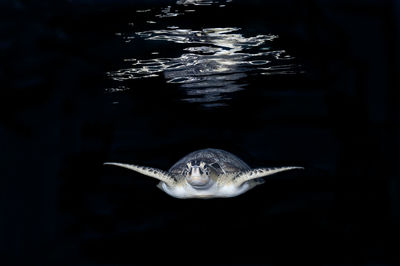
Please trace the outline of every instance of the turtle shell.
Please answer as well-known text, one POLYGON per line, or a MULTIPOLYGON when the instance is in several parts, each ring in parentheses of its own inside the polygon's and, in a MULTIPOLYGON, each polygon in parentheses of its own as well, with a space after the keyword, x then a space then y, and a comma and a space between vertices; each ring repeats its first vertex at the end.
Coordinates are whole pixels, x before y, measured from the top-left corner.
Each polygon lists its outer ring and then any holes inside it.
POLYGON ((244 162, 236 156, 230 153, 223 150, 215 149, 208 148, 192 152, 181 159, 170 168, 169 171, 172 174, 177 175, 181 175, 185 169, 188 162, 193 161, 202 161, 206 163, 210 167, 214 169, 219 176, 226 173, 234 173, 234 172, 250 170, 250 167, 244 162))

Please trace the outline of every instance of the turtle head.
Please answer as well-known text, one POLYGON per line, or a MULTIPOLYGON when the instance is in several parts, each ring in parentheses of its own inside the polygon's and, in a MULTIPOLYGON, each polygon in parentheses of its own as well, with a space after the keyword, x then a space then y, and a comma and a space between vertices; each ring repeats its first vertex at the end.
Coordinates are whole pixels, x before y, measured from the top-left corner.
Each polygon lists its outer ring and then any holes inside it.
POLYGON ((187 182, 193 187, 197 189, 207 188, 209 186, 211 182, 210 173, 206 163, 202 161, 191 161, 186 164, 186 168, 184 172, 184 175, 187 182))

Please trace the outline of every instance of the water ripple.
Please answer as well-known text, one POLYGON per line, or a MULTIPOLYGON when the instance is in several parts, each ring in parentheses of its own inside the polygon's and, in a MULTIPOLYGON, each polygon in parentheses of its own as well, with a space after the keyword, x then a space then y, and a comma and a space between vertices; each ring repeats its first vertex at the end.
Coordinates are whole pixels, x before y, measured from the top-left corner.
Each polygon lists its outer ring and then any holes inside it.
POLYGON ((230 1, 222 1, 204 0, 179 0, 175 3, 179 5, 184 5, 186 6, 190 5, 201 6, 207 6, 219 3, 228 2, 232 2, 230 1))
MULTIPOLYGON (((149 78, 162 76, 168 83, 177 84, 184 92, 186 96, 182 100, 195 103, 200 103, 206 107, 224 106, 228 100, 232 97, 232 93, 242 90, 246 87, 245 78, 251 75, 257 75, 292 74, 296 73, 296 66, 292 63, 293 59, 283 50, 272 50, 270 43, 279 36, 271 34, 267 35, 245 36, 240 27, 223 27, 205 28, 197 30, 175 26, 168 26, 163 29, 155 29, 136 32, 130 35, 124 35, 125 41, 140 39, 148 41, 169 42, 177 45, 181 52, 179 57, 168 57, 150 58, 164 53, 162 50, 153 52, 145 59, 124 59, 131 64, 128 68, 120 69, 107 74, 115 81, 123 82, 129 80, 149 78)), ((231 1, 180 0, 176 4, 187 6, 207 5, 227 3, 231 1)), ((184 14, 168 6, 155 15, 158 19, 169 18, 184 14)), ((138 10, 137 13, 147 13, 151 10, 138 10)), ((152 20, 147 20, 148 23, 156 23, 152 20)))

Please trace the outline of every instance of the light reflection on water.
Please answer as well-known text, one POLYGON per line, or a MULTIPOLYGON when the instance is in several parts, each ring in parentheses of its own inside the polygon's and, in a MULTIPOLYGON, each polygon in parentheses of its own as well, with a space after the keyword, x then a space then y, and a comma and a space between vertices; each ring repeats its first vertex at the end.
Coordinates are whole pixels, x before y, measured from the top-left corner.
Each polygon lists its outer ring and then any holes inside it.
MULTIPOLYGON (((163 29, 159 29, 136 32, 133 36, 126 36, 125 39, 130 41, 135 38, 139 38, 149 41, 156 41, 169 42, 177 44, 184 44, 180 57, 164 57, 145 59, 126 59, 125 61, 132 63, 130 67, 107 73, 113 80, 122 82, 130 80, 157 77, 161 75, 165 78, 166 82, 178 84, 182 88, 186 95, 182 101, 201 103, 204 107, 213 107, 226 105, 233 93, 244 89, 246 85, 244 79, 249 75, 295 74, 295 66, 291 63, 293 58, 285 54, 285 50, 270 50, 268 44, 275 39, 277 35, 261 35, 246 37, 241 34, 241 29, 236 27, 214 28, 203 28, 201 31, 170 26, 163 29)), ((169 7, 161 9, 161 14, 154 15, 159 18, 173 17, 181 14, 169 7)), ((195 1, 178 1, 177 4, 186 5, 211 5, 216 1, 195 1)), ((153 51, 149 57, 153 57, 163 51, 153 51)), ((139 12, 149 12, 147 9, 139 12)))
POLYGON ((217 3, 222 3, 226 2, 227 3, 232 1, 230 0, 223 1, 207 0, 178 0, 176 3, 176 4, 181 5, 186 5, 184 6, 191 5, 195 5, 199 6, 203 5, 204 6, 211 5, 217 3))

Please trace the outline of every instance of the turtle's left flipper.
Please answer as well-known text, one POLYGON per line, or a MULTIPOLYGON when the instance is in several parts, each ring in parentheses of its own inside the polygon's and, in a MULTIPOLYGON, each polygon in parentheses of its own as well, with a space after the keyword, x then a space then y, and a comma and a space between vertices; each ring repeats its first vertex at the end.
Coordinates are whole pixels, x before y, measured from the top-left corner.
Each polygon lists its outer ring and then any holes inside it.
POLYGON ((162 170, 154 168, 149 167, 139 166, 131 164, 126 164, 110 162, 107 162, 103 164, 106 165, 112 165, 121 167, 125 168, 141 173, 141 174, 155 178, 165 183, 169 186, 174 186, 176 183, 175 179, 168 173, 162 170))
POLYGON ((233 179, 233 183, 238 186, 242 185, 245 182, 250 180, 267 176, 277 173, 294 169, 305 169, 302 167, 278 167, 276 168, 260 168, 247 171, 240 173, 233 179))

